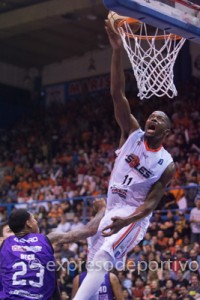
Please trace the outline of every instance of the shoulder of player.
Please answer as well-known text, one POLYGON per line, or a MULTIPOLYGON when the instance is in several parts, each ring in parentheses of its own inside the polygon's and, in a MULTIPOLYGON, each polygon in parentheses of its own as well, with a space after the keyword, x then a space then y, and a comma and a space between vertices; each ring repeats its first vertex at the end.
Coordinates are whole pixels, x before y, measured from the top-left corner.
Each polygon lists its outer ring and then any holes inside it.
POLYGON ((175 175, 174 174, 176 170, 176 167, 174 161, 172 161, 167 167, 165 170, 166 174, 169 174, 169 176, 175 175))
POLYGON ((14 235, 9 237, 8 237, 4 239, 3 237, 0 237, 0 251, 2 247, 8 243, 11 243, 9 242, 13 240, 13 237, 16 237, 14 235))
POLYGON ((163 173, 160 179, 161 182, 163 186, 165 186, 170 182, 172 178, 175 173, 176 170, 175 163, 172 161, 167 167, 163 173))
POLYGON ((118 284, 119 283, 119 279, 118 279, 117 275, 113 274, 115 273, 110 272, 109 275, 109 277, 111 284, 118 284))
POLYGON ((139 127, 133 129, 133 130, 130 131, 129 136, 137 134, 141 137, 145 136, 144 135, 144 131, 140 128, 142 127, 137 126, 139 127))
POLYGON ((119 146, 119 149, 125 144, 129 142, 130 140, 131 142, 133 137, 134 139, 135 135, 138 135, 139 138, 143 136, 144 134, 144 133, 140 127, 139 127, 135 129, 130 131, 129 133, 125 132, 122 131, 121 134, 119 146))

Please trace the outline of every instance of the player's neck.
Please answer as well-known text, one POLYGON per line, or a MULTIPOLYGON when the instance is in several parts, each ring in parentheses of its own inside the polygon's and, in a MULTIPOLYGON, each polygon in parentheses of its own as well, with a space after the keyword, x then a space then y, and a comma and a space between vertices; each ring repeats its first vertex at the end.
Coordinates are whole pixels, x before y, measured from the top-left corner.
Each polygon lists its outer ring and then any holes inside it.
POLYGON ((23 230, 20 232, 15 234, 15 236, 20 237, 22 237, 26 235, 31 233, 31 232, 27 230, 23 230))
POLYGON ((151 138, 145 137, 144 141, 146 149, 149 151, 159 151, 161 149, 162 145, 162 141, 160 140, 156 140, 151 138))

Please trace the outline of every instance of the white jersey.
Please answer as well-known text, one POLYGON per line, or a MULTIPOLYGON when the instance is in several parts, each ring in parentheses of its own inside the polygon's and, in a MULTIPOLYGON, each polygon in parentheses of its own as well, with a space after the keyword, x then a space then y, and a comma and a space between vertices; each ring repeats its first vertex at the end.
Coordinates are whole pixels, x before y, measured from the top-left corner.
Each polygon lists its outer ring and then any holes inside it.
POLYGON ((197 222, 191 222, 190 224, 192 233, 195 233, 200 234, 200 209, 199 209, 196 207, 192 209, 190 213, 190 221, 194 220, 197 222))
POLYGON ((140 128, 130 135, 122 147, 116 152, 117 156, 110 180, 109 184, 107 202, 107 207, 106 212, 100 223, 97 234, 90 238, 89 247, 88 262, 92 261, 96 252, 100 249, 105 251, 114 258, 115 266, 118 270, 118 263, 120 263, 126 258, 126 254, 134 248, 143 238, 149 225, 151 214, 136 222, 134 222, 127 226, 122 228, 119 232, 108 237, 103 237, 101 232, 104 228, 112 223, 112 217, 118 216, 122 217, 126 217, 134 213, 138 206, 142 205, 144 202, 148 192, 154 183, 159 180, 159 179, 169 164, 173 161, 171 156, 162 146, 158 149, 153 150, 149 149, 144 140, 144 133, 140 128))
POLYGON ((110 210, 117 206, 129 205, 127 206, 137 207, 143 204, 148 192, 154 183, 159 180, 161 176, 167 167, 173 160, 171 156, 162 146, 158 149, 149 149, 144 140, 144 131, 138 129, 131 134, 121 148, 116 151, 117 156, 111 176, 109 184, 107 202, 107 210, 110 210))

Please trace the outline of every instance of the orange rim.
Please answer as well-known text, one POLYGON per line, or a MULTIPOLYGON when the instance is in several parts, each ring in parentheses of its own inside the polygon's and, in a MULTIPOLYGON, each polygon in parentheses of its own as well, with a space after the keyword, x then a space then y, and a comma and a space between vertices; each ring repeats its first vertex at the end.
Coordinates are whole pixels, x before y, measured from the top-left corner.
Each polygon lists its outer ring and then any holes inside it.
MULTIPOLYGON (((130 37, 131 38, 137 38, 141 40, 150 40, 154 39, 159 40, 164 40, 169 37, 170 39, 174 40, 178 40, 182 39, 182 37, 175 34, 170 33, 165 35, 150 36, 146 35, 139 35, 132 33, 133 34, 125 32, 126 36, 130 37)), ((138 24, 138 23, 142 24, 143 23, 138 20, 133 18, 125 18, 118 23, 117 27, 119 28, 123 26, 126 21, 129 24, 138 24)))

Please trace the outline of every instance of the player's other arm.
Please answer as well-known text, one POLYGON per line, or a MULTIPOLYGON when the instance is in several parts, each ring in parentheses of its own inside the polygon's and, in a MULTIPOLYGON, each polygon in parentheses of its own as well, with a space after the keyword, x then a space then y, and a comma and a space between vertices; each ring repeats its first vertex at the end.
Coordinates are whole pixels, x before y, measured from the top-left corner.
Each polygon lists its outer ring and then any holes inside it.
POLYGON ((97 212, 94 218, 86 225, 76 230, 65 233, 59 233, 53 232, 49 234, 47 236, 51 243, 57 243, 61 244, 71 242, 75 242, 84 239, 88 238, 89 236, 93 236, 97 231, 100 222, 103 216, 104 216, 105 210, 106 205, 105 200, 101 199, 95 201, 94 208, 97 212))
POLYGON ((120 146, 121 146, 130 134, 130 133, 139 128, 139 125, 137 121, 131 113, 129 104, 127 99, 125 95, 125 78, 123 69, 122 62, 121 52, 123 47, 122 42, 120 36, 113 32, 109 25, 109 21, 106 20, 105 26, 112 49, 113 49, 111 63, 111 86, 110 88, 114 106, 115 117, 117 122, 120 127, 121 131, 121 135, 120 146))
POLYGON ((135 212, 127 217, 119 217, 117 216, 112 218, 113 223, 103 229, 103 236, 109 236, 117 232, 124 227, 134 222, 136 222, 142 219, 150 214, 157 206, 159 202, 164 194, 165 188, 168 185, 172 178, 175 172, 175 166, 173 162, 167 167, 160 179, 154 184, 147 195, 147 196, 143 205, 139 206, 135 211, 135 212), (106 231, 110 229, 109 233, 106 231))
POLYGON ((77 275, 73 280, 72 293, 71 298, 72 300, 75 296, 79 288, 79 275, 77 275))
POLYGON ((112 288, 114 294, 115 300, 124 300, 124 298, 121 284, 118 278, 114 273, 110 273, 109 276, 110 276, 110 280, 112 288))

